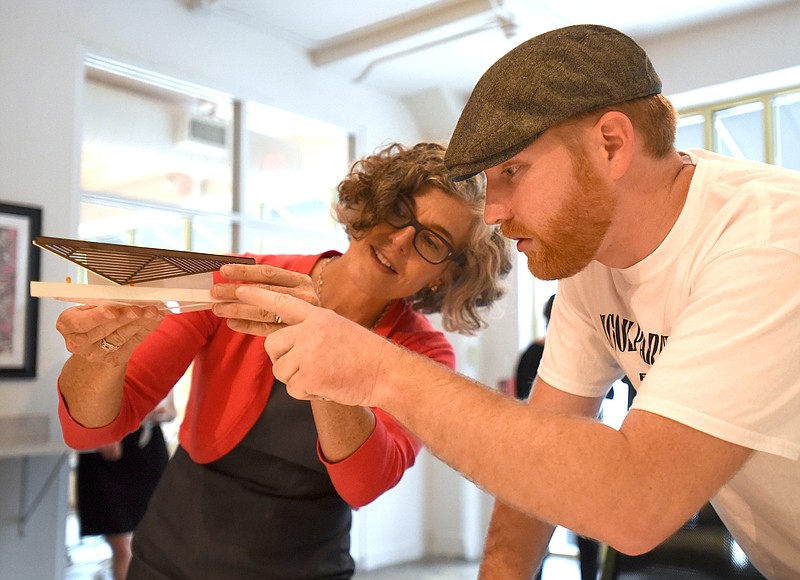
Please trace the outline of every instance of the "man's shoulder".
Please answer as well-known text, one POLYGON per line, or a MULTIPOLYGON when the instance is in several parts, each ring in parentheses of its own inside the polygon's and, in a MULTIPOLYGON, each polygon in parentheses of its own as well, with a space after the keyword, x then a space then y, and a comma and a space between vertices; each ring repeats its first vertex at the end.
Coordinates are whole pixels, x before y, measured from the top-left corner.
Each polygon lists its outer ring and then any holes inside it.
POLYGON ((796 194, 800 193, 797 188, 800 184, 800 171, 788 168, 753 160, 735 158, 704 150, 689 150, 688 153, 698 167, 704 169, 701 174, 707 174, 711 177, 713 182, 725 184, 735 187, 758 186, 779 191, 786 185, 796 194))

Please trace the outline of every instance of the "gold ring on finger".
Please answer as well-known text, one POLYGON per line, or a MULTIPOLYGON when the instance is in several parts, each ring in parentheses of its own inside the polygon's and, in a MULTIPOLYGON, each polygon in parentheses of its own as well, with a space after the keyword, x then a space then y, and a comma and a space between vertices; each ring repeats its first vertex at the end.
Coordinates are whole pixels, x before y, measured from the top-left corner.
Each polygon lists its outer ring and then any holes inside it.
POLYGON ((107 352, 110 353, 116 352, 120 349, 120 345, 116 345, 108 341, 105 337, 100 340, 100 347, 107 352))

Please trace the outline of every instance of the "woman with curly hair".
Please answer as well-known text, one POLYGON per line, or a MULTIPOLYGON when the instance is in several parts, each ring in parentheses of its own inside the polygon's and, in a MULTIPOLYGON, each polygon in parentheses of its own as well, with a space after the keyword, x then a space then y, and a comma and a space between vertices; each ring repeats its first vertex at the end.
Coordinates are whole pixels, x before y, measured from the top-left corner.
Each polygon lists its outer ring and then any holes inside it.
POLYGON ((285 385, 274 378, 262 338, 282 323, 275 315, 235 300, 235 289, 245 282, 284 292, 329 309, 409 349, 451 368, 456 364, 451 343, 424 316, 439 311, 445 330, 472 334, 483 326, 482 310, 504 294, 499 281, 511 270, 510 247, 497 230, 483 225, 484 184, 482 175, 454 184, 446 174, 443 145, 424 142, 409 148, 396 143, 358 161, 340 184, 333 211, 350 238, 344 254, 332 251, 310 256, 255 256, 256 266, 225 265, 216 279, 215 296, 232 302, 217 303, 212 310, 165 316, 152 309, 129 307, 69 308, 56 324, 72 353, 60 376, 60 414, 65 440, 75 448, 92 448, 130 432, 194 361, 192 385, 177 449, 134 536, 130 578, 350 579, 355 567, 349 552, 351 508, 365 505, 397 484, 420 450, 420 442, 390 416, 379 409, 346 406, 328 401, 296 401, 287 395, 285 385), (119 347, 114 353, 100 347, 103 340, 119 347))

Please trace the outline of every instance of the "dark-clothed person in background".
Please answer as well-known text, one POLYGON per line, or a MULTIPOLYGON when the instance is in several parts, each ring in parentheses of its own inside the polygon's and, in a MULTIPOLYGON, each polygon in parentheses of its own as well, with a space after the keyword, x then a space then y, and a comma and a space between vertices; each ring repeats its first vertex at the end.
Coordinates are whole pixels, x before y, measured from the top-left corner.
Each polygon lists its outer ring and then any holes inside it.
POLYGON ((177 415, 172 392, 149 414, 138 429, 117 442, 102 446, 95 450, 79 453, 76 470, 76 503, 80 537, 102 535, 111 549, 110 565, 114 580, 125 580, 131 560, 131 545, 133 532, 143 517, 150 499, 169 461, 169 453, 161 427, 162 423, 172 421, 177 415))
MULTIPOLYGON (((530 393, 532 384, 538 370, 544 350, 544 337, 532 342, 519 357, 515 373, 515 394, 518 399, 522 400, 526 400, 530 393)), ((545 303, 542 312, 545 323, 545 330, 549 324, 554 299, 556 295, 551 295, 545 303)))

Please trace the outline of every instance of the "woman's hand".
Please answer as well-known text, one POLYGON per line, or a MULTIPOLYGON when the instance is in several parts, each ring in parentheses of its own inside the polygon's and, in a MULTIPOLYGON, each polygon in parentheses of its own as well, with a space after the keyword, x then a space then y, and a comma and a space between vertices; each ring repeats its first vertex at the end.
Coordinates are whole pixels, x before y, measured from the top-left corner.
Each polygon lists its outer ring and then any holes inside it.
POLYGON ((59 377, 59 385, 65 404, 74 420, 85 427, 93 428, 108 425, 118 415, 121 403, 125 370, 132 352, 160 323, 165 315, 154 306, 84 306, 70 307, 62 312, 56 323, 56 329, 64 338, 66 347, 72 355, 66 362, 59 377))
POLYGON ((267 265, 249 265, 227 264, 222 267, 220 273, 226 278, 237 282, 216 283, 211 291, 215 298, 231 301, 213 305, 214 314, 227 319, 228 326, 235 331, 258 336, 267 336, 279 328, 282 322, 275 314, 255 304, 248 304, 239 300, 236 294, 236 289, 244 284, 254 285, 260 288, 292 296, 316 306, 320 303, 311 278, 307 275, 267 265))
POLYGON ((82 305, 69 308, 62 312, 56 323, 56 329, 64 338, 67 350, 74 355, 80 356, 92 363, 100 363, 117 366, 126 362, 137 345, 153 330, 158 326, 165 316, 154 306, 141 307, 137 306, 116 307, 107 305, 99 306, 82 305))

